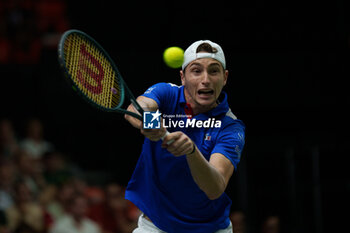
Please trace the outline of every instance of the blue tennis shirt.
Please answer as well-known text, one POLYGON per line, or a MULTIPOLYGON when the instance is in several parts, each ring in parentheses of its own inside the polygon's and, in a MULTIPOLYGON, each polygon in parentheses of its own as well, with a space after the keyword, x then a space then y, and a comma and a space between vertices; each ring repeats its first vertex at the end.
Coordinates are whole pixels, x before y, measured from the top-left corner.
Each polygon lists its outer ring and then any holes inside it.
MULTIPOLYGON (((212 233, 220 229, 227 228, 230 223, 229 216, 231 201, 225 192, 217 199, 211 201, 197 185, 193 179, 185 156, 176 157, 161 147, 161 141, 153 142, 145 138, 142 151, 131 179, 128 184, 125 197, 132 202, 143 212, 148 216, 157 227, 164 231, 171 233, 212 233)), ((148 89, 143 95, 156 101, 165 120, 178 121, 205 121, 209 119, 216 122, 221 121, 220 127, 199 127, 190 127, 178 127, 168 127, 168 132, 182 131, 194 141, 203 155, 208 161, 213 153, 221 153, 231 161, 236 171, 244 144, 245 125, 233 115, 227 103, 227 96, 225 92, 221 93, 218 106, 206 113, 197 115, 190 119, 186 116, 186 102, 184 94, 184 87, 166 83, 158 83, 148 89), (169 115, 172 119, 166 119, 169 115)))

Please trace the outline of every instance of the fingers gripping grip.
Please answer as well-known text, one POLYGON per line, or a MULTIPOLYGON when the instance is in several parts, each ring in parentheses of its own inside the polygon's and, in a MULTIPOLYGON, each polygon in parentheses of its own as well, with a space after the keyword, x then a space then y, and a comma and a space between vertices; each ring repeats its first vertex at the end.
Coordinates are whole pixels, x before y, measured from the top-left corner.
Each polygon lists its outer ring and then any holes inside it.
MULTIPOLYGON (((169 134, 171 134, 166 130, 165 134, 161 137, 161 138, 163 141, 165 137, 169 134)), ((169 144, 173 143, 174 139, 170 140, 167 142, 167 145, 171 145, 169 144)))

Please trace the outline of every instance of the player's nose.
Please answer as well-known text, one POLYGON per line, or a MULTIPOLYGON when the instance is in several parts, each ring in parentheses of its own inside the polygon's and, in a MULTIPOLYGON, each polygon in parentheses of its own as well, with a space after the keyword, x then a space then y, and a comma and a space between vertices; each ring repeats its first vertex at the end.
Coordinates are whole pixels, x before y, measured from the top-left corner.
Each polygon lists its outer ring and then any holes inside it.
POLYGON ((210 80, 208 72, 204 71, 206 72, 203 72, 202 78, 201 81, 202 85, 207 86, 210 84, 210 80))

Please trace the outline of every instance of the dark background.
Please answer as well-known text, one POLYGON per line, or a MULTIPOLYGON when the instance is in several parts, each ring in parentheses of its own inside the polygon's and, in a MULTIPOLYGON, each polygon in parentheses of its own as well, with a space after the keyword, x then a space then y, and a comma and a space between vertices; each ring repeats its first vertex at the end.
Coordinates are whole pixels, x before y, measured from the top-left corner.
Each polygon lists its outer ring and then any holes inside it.
MULTIPOLYGON (((86 32, 99 41, 115 61, 128 85, 136 96, 143 93, 149 86, 158 82, 169 82, 180 84, 179 70, 166 67, 162 59, 162 53, 168 46, 178 46, 185 49, 193 42, 200 39, 209 39, 220 44, 225 52, 230 77, 224 91, 228 93, 231 109, 246 125, 246 144, 242 157, 242 161, 230 182, 227 192, 233 200, 232 210, 242 210, 246 215, 250 232, 258 232, 261 221, 267 214, 278 214, 281 218, 284 232, 333 232, 344 230, 348 216, 350 182, 346 158, 350 155, 348 146, 349 136, 347 128, 349 100, 348 84, 344 79, 349 77, 348 61, 349 55, 349 8, 345 0, 327 1, 275 1, 191 2, 187 1, 128 3, 101 0, 97 1, 67 1, 65 9, 60 17, 68 22, 65 27, 47 29, 38 33, 26 30, 27 34, 42 39, 49 35, 58 35, 66 29, 75 28, 86 32)), ((141 149, 143 137, 118 114, 99 112, 81 100, 70 90, 64 81, 57 62, 56 44, 43 44, 38 60, 31 62, 22 62, 14 60, 3 61, 0 67, 1 83, 0 87, 1 117, 7 117, 13 120, 20 136, 24 134, 23 128, 27 119, 33 116, 39 117, 45 125, 45 137, 52 142, 74 162, 88 171, 102 171, 110 173, 115 180, 126 185, 136 163, 141 149)), ((14 33, 18 33, 23 29, 14 27, 14 33)))

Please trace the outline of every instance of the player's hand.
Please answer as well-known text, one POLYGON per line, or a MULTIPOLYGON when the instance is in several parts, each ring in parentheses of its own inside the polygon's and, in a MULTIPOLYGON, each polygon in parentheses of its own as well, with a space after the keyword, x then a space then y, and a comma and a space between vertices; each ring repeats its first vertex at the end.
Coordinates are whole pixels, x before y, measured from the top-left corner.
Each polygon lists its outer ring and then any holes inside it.
POLYGON ((162 138, 166 133, 167 132, 165 128, 161 126, 161 128, 159 129, 144 129, 141 127, 140 131, 145 137, 152 141, 158 141, 162 139, 162 138))
POLYGON ((188 154, 192 152, 194 147, 195 146, 193 141, 184 133, 180 131, 175 131, 177 132, 170 133, 165 137, 162 143, 162 148, 165 148, 171 153, 175 156, 180 156, 188 154), (169 140, 170 141, 173 140, 169 145, 168 144, 169 140))

